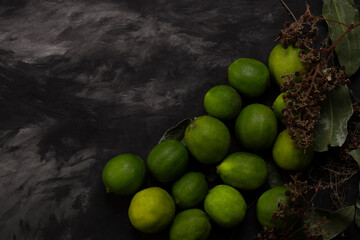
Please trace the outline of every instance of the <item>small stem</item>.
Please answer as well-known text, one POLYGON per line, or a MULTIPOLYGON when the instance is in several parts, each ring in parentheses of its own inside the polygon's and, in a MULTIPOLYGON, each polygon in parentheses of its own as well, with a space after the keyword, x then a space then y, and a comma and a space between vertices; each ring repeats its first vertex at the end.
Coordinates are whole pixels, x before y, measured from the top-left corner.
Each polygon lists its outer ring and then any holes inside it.
POLYGON ((314 194, 310 200, 311 203, 313 203, 316 197, 317 196, 321 186, 321 179, 318 183, 318 185, 315 189, 315 193, 314 194))
POLYGON ((280 0, 281 2, 284 6, 289 12, 295 21, 297 21, 297 20, 293 13, 283 0, 280 0))
POLYGON ((352 30, 358 26, 360 26, 360 22, 357 22, 359 23, 349 25, 347 28, 337 39, 326 51, 328 52, 336 47, 336 46, 346 35, 347 34, 352 30))
POLYGON ((351 26, 344 23, 334 20, 320 17, 314 17, 318 20, 323 21, 327 21, 332 22, 343 25, 344 26, 349 27, 351 26))

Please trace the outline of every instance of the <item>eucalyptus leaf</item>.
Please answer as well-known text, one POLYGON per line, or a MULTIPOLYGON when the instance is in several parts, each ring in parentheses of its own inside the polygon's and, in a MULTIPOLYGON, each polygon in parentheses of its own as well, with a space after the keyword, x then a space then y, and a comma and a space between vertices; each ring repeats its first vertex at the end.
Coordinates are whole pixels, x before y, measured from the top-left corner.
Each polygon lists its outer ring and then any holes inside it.
MULTIPOLYGON (((303 220, 303 226, 299 228, 290 235, 286 240, 300 240, 307 239, 307 235, 305 232, 305 226, 312 229, 312 233, 317 233, 321 230, 325 233, 324 229, 320 229, 318 228, 316 223, 322 221, 324 217, 328 218, 331 214, 334 214, 330 211, 325 209, 317 208, 307 208, 304 214, 306 216, 310 216, 314 213, 312 213, 313 210, 315 214, 313 218, 308 217, 304 217, 303 220)), ((323 237, 320 238, 323 239, 323 237)))
POLYGON ((342 86, 335 90, 328 93, 326 98, 323 102, 321 107, 321 111, 320 118, 316 125, 314 134, 315 144, 313 148, 315 151, 322 152, 328 150, 328 145, 335 147, 342 146, 346 139, 348 133, 347 126, 348 121, 353 113, 353 109, 351 100, 349 96, 349 92, 347 86, 342 86))
MULTIPOLYGON (((360 196, 359 196, 355 205, 356 210, 355 213, 355 223, 358 229, 359 227, 360 229, 360 196)), ((360 191, 360 184, 359 186, 359 193, 360 191)))
POLYGON ((357 163, 360 169, 360 150, 353 150, 349 153, 357 163))
POLYGON ((269 184, 271 188, 279 186, 284 186, 285 182, 285 178, 284 177, 281 173, 281 171, 277 166, 274 161, 270 160, 266 163, 267 165, 267 171, 268 171, 267 175, 267 179, 269 184))
MULTIPOLYGON (((357 201, 355 205, 356 209, 355 219, 355 223, 358 228, 360 228, 360 181, 359 184, 359 195, 357 199, 357 201)), ((349 154, 352 156, 357 163, 360 169, 360 150, 352 150, 349 154)))
MULTIPOLYGON (((355 207, 353 206, 348 206, 331 213, 330 211, 324 209, 318 208, 315 209, 315 217, 316 221, 320 221, 325 217, 328 221, 323 225, 321 231, 322 229, 323 235, 322 233, 323 240, 328 240, 332 239, 347 229, 349 226, 354 220, 355 212, 355 207)), ((314 223, 309 223, 312 224, 316 224, 314 223)))
MULTIPOLYGON (((345 67, 345 73, 347 74, 348 78, 356 72, 360 65, 360 26, 350 31, 336 46, 335 50, 339 61, 341 65, 345 67)), ((355 5, 353 0, 323 0, 322 14, 325 18, 337 21, 348 25, 353 24, 359 22, 359 13, 355 5)), ((347 27, 338 23, 327 21, 327 26, 328 24, 330 39, 334 42, 346 31, 347 27)))
MULTIPOLYGON (((355 211, 355 207, 353 206, 348 206, 343 208, 336 211, 330 215, 329 216, 325 216, 329 221, 330 222, 324 224, 323 227, 323 231, 328 233, 330 234, 323 235, 323 239, 326 240, 332 239, 347 229, 352 222, 354 221, 355 211)), ((321 215, 318 217, 322 217, 321 215)))
POLYGON ((175 126, 167 130, 159 141, 159 143, 160 143, 167 140, 175 140, 182 141, 185 131, 187 127, 191 122, 192 120, 189 118, 188 118, 181 121, 175 126))

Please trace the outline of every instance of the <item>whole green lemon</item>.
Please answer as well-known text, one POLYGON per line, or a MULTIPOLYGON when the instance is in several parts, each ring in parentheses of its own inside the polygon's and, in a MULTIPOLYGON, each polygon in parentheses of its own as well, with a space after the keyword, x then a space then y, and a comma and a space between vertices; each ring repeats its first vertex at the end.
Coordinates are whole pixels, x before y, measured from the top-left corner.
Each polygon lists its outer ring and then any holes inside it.
POLYGON ((281 120, 285 118, 284 114, 282 112, 286 105, 285 101, 284 101, 283 97, 285 93, 280 93, 274 102, 273 105, 273 110, 277 119, 281 121, 281 120))
POLYGON ((217 172, 220 176, 224 183, 240 189, 249 190, 253 190, 259 187, 266 181, 267 173, 267 167, 265 161, 259 156, 255 154, 246 152, 236 152, 226 157, 217 168, 217 172))
POLYGON ((153 148, 148 155, 147 160, 147 165, 150 172, 158 181, 165 183, 171 182, 177 179, 183 174, 186 169, 188 162, 189 155, 187 149, 179 141, 175 140, 167 140, 160 143, 153 148))
POLYGON ((135 194, 130 203, 128 214, 131 224, 137 229, 145 233, 155 233, 161 231, 170 225, 175 216, 175 204, 173 199, 164 189, 157 187, 151 187, 142 190, 135 194))
POLYGON ((206 164, 210 164, 215 163, 221 161, 225 157, 229 150, 231 138, 230 133, 228 129, 224 123, 217 119, 213 117, 209 116, 201 116, 194 119, 187 127, 185 131, 184 137, 186 145, 191 154, 200 162, 206 164))
POLYGON ((289 197, 286 193, 290 189, 280 186, 279 187, 275 187, 268 190, 261 195, 257 202, 256 211, 257 217, 260 224, 269 228, 277 227, 282 228, 284 224, 284 220, 277 218, 273 217, 274 213, 279 210, 279 204, 281 201, 286 202, 289 206, 291 202, 289 197))
POLYGON ((199 172, 188 172, 175 182, 172 188, 172 195, 174 198, 176 205, 182 208, 192 208, 197 206, 203 201, 205 197, 208 192, 208 186, 205 177, 205 175, 199 172))
POLYGON ((266 89, 270 84, 270 73, 268 68, 261 62, 255 59, 249 58, 239 58, 229 66, 228 71, 228 78, 229 84, 239 91, 241 95, 249 97, 257 97, 264 93, 266 89))
POLYGON ((208 217, 205 212, 199 209, 189 209, 181 212, 177 214, 171 226, 169 236, 170 234, 170 240, 205 240, 209 237, 211 230, 211 224, 208 217))
POLYGON ((235 127, 235 133, 239 141, 242 146, 249 150, 256 151, 263 150, 267 149, 271 147, 277 135, 277 120, 275 115, 273 111, 268 107, 262 104, 251 104, 242 109, 236 120, 235 127))
POLYGON ((102 174, 102 179, 107 192, 111 192, 120 195, 130 195, 136 192, 140 188, 144 181, 146 174, 146 170, 145 165, 142 159, 136 155, 129 153, 121 154, 113 158, 107 162, 103 169, 102 174))
POLYGON ((204 105, 206 112, 216 118, 223 120, 231 120, 236 118, 240 111, 242 106, 242 101, 241 97, 237 91, 233 88, 229 86, 225 85, 219 85, 212 88, 205 94, 204 101, 204 105))
POLYGON ((301 61, 299 54, 300 52, 300 48, 294 48, 291 44, 285 49, 281 44, 277 44, 272 50, 269 56, 268 62, 268 66, 272 77, 279 86, 285 81, 280 76, 293 73, 303 69, 305 65, 301 61))
POLYGON ((209 191, 205 199, 204 203, 204 207, 206 212, 210 217, 215 222, 219 225, 225 228, 231 228, 241 223, 245 216, 247 210, 247 206, 245 201, 243 197, 239 191, 232 187, 227 185, 217 185, 209 191))
POLYGON ((299 171, 304 169, 310 165, 313 157, 313 150, 309 148, 305 150, 306 149, 301 149, 297 148, 294 142, 289 134, 287 130, 283 130, 278 136, 274 144, 272 153, 275 163, 281 168, 287 170, 299 171))

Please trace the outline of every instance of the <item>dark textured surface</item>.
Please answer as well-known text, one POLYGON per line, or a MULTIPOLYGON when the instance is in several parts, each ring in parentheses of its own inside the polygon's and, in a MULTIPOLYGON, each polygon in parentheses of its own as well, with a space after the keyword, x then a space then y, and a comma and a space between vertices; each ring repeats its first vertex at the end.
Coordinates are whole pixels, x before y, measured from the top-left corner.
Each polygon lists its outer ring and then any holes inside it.
MULTIPOLYGON (((101 179, 101 172, 105 162, 117 154, 131 152, 145 159, 148 153, 167 129, 186 117, 195 117, 205 113, 202 104, 203 95, 211 87, 217 84, 226 84, 226 68, 239 57, 253 57, 265 63, 279 31, 285 21, 291 21, 291 17, 279 1, 264 0, 260 1, 249 0, 165 1, 72 1, 9 0, 1 1, 0 10, 0 239, 167 239, 167 232, 150 236, 142 234, 132 228, 127 217, 127 209, 131 198, 122 198, 105 194, 101 179)), ((238 229, 225 231, 213 225, 213 239, 253 239, 259 227, 254 212, 254 201, 262 190, 246 195, 250 209, 245 221, 238 229)), ((304 1, 288 0, 288 4, 296 16, 301 15, 305 8, 304 1)), ((260 101, 270 105, 278 91, 274 84, 263 98, 250 101, 260 101)), ((321 1, 311 1, 312 11, 318 16, 321 12, 321 1)), ((359 73, 353 78, 355 95, 359 96, 359 73)), ((352 228, 349 239, 357 239, 358 231, 352 228)))

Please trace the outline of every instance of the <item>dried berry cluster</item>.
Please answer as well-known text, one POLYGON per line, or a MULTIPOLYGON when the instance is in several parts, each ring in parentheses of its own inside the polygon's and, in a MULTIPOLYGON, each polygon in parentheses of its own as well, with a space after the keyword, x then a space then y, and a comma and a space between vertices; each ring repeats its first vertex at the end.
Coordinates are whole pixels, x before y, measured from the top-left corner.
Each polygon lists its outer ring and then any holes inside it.
POLYGON ((319 18, 312 16, 308 7, 304 15, 301 16, 300 19, 292 23, 286 22, 285 24, 285 28, 279 32, 280 41, 285 48, 290 45, 293 45, 294 47, 298 47, 302 49, 311 49, 316 42, 316 37, 318 32, 317 23, 319 18))
POLYGON ((285 48, 290 45, 300 48, 300 57, 305 66, 303 70, 282 77, 286 79, 281 88, 281 92, 285 92, 284 99, 286 106, 283 112, 285 117, 284 122, 289 133, 296 143, 298 148, 306 148, 314 144, 314 136, 315 126, 320 115, 322 101, 326 98, 327 93, 343 85, 351 83, 344 72, 344 68, 338 68, 331 64, 333 59, 334 45, 328 46, 328 40, 324 41, 317 47, 317 36, 318 32, 317 23, 322 19, 312 16, 308 7, 306 13, 297 20, 291 24, 286 22, 285 29, 279 33, 280 41, 285 48))
POLYGON ((261 232, 258 233, 256 237, 257 240, 275 240, 280 239, 276 236, 278 235, 274 232, 274 228, 270 228, 264 227, 261 232))

